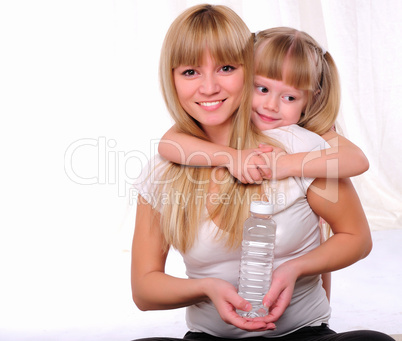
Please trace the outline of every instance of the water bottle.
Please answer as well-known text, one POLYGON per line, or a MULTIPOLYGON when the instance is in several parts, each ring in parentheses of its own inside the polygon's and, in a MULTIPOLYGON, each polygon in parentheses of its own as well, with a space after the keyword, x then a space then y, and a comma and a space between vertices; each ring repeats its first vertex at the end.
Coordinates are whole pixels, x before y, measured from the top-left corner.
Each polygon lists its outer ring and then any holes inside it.
POLYGON ((271 284, 273 266, 274 250, 276 230, 276 222, 271 218, 273 211, 273 205, 267 202, 259 201, 253 201, 250 206, 250 211, 251 215, 244 223, 241 259, 238 286, 238 292, 241 297, 245 299, 252 305, 252 309, 248 312, 237 310, 237 312, 240 316, 252 318, 264 316, 268 314, 268 309, 262 305, 262 301, 269 289, 271 284))

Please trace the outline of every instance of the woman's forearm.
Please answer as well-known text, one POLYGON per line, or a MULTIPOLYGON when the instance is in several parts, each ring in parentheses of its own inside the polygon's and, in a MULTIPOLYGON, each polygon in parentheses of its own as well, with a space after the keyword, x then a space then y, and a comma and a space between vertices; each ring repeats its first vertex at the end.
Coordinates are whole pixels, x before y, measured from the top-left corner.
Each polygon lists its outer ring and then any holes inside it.
POLYGON ((188 306, 207 300, 208 298, 205 294, 205 283, 207 279, 188 279, 176 278, 160 272, 155 272, 148 274, 141 279, 139 284, 134 286, 133 295, 133 299, 137 306, 141 310, 162 310, 179 308, 188 306))
POLYGON ((371 242, 368 238, 361 236, 355 236, 339 233, 331 237, 325 242, 315 249, 304 255, 289 261, 286 266, 291 268, 294 273, 299 277, 314 275, 335 271, 351 265, 367 256, 371 248, 371 242))

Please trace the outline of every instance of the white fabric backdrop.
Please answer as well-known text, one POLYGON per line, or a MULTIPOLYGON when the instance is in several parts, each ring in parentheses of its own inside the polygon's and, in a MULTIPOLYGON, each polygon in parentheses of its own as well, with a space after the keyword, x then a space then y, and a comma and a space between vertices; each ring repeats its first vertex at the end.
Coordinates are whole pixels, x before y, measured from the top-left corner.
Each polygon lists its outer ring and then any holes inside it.
MULTIPOLYGON (((183 9, 203 1, 79 0, 0 0, 0 133, 1 153, 0 182, 0 271, 2 275, 0 294, 0 321, 4 323, 0 330, 21 330, 21 318, 27 330, 80 326, 84 319, 88 324, 114 320, 109 315, 123 306, 129 311, 132 307, 129 284, 129 253, 135 213, 134 193, 130 191, 129 184, 155 149, 157 140, 171 124, 160 94, 157 74, 160 46, 169 24, 183 9)), ((390 0, 340 0, 336 1, 302 0, 210 1, 229 5, 244 19, 252 31, 283 25, 304 29, 314 36, 333 54, 341 73, 343 100, 340 123, 345 135, 364 150, 371 163, 370 171, 354 180, 373 230, 402 228, 402 179, 397 173, 401 168, 400 143, 402 76, 402 43, 399 37, 402 30, 402 2, 390 0)))

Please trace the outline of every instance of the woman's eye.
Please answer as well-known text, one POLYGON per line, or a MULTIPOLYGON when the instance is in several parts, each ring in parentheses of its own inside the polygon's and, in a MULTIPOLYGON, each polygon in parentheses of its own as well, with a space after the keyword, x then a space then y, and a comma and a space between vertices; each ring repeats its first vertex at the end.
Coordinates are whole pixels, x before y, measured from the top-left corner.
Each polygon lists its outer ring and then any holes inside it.
POLYGON ((184 71, 183 70, 182 75, 187 76, 194 76, 196 73, 197 72, 193 69, 188 69, 184 71))
POLYGON ((268 93, 268 89, 266 87, 262 86, 256 86, 256 89, 260 92, 266 94, 264 93, 268 93))
POLYGON ((236 67, 234 67, 230 65, 226 65, 224 66, 220 69, 224 72, 230 72, 236 69, 234 68, 236 67))

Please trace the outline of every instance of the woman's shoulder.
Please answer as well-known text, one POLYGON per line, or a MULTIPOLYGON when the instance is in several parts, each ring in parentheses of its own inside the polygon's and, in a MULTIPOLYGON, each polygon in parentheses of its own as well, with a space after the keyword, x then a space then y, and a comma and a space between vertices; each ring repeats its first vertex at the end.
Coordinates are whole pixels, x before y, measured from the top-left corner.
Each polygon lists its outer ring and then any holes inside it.
POLYGON ((141 164, 142 168, 139 173, 139 176, 136 178, 134 183, 141 182, 142 182, 148 178, 152 173, 155 178, 155 176, 159 177, 162 169, 163 169, 167 166, 168 162, 168 161, 158 154, 155 154, 146 160, 141 164))
POLYGON ((157 188, 161 185, 163 173, 169 163, 170 162, 162 158, 159 154, 155 154, 157 155, 152 156, 143 164, 138 176, 134 180, 132 184, 133 188, 140 194, 144 197, 145 196, 153 196, 157 192, 157 188))

